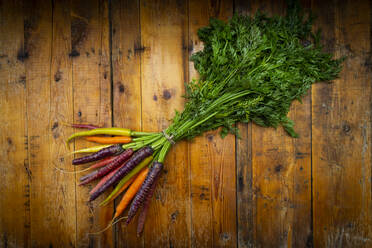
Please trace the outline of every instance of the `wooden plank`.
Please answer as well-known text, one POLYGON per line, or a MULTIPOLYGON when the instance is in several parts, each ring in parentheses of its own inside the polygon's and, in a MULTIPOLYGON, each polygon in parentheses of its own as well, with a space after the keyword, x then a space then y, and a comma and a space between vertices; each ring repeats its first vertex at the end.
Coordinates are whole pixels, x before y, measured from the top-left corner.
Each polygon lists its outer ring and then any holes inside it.
MULTIPOLYGON (((74 246, 75 233, 71 233, 75 226, 74 198, 74 187, 65 184, 66 181, 73 182, 71 176, 58 173, 54 170, 53 166, 58 155, 66 151, 63 143, 51 143, 60 142, 58 130, 52 131, 56 116, 55 108, 58 103, 53 101, 51 97, 58 97, 59 93, 63 96, 64 92, 57 92, 55 86, 51 87, 51 73, 53 26, 52 17, 53 11, 51 2, 46 3, 41 1, 26 1, 23 7, 25 16, 24 23, 24 36, 25 47, 23 56, 26 67, 27 103, 29 152, 29 166, 31 178, 30 192, 31 196, 30 208, 31 230, 31 246, 35 247, 52 246, 74 246), (55 233, 60 234, 60 239, 55 239, 55 233)), ((67 85, 67 93, 72 87, 67 85)), ((65 163, 58 163, 59 167, 65 163)))
MULTIPOLYGON (((70 20, 70 10, 69 1, 56 1, 53 6, 53 21, 52 50, 50 84, 50 112, 49 129, 52 133, 50 141, 50 156, 52 156, 52 162, 56 167, 71 171, 75 169, 71 164, 72 157, 66 157, 62 160, 58 158, 69 152, 65 144, 68 137, 72 134, 73 130, 63 125, 63 122, 72 123, 73 117, 73 107, 72 64, 68 55, 70 51, 71 43, 70 20)), ((52 220, 55 224, 51 227, 53 232, 58 230, 59 236, 59 240, 53 235, 54 246, 72 247, 76 246, 76 212, 75 189, 75 176, 72 174, 68 174, 55 171, 54 176, 49 178, 49 183, 53 183, 55 188, 58 192, 54 194, 50 194, 50 200, 55 201, 53 209, 59 209, 58 212, 54 210, 51 215, 52 220)), ((44 218, 40 215, 39 218, 44 218)))
MULTIPOLYGON (((252 123, 244 124, 239 122, 238 126, 241 138, 236 138, 236 173, 237 207, 237 237, 238 247, 253 247, 254 237, 254 227, 255 205, 253 200, 252 179, 252 123)), ((234 14, 245 15, 253 14, 251 7, 251 2, 240 0, 234 0, 234 14)))
MULTIPOLYGON (((74 121, 80 123, 94 123, 109 127, 111 124, 111 94, 110 71, 108 1, 97 0, 95 1, 73 1, 71 7, 71 50, 69 54, 73 64, 73 84, 74 90, 73 94, 74 104, 74 121)), ((88 192, 95 183, 82 187, 77 187, 76 197, 77 201, 77 246, 101 246, 108 247, 113 246, 113 231, 109 230, 100 235, 88 235, 88 232, 94 232, 102 229, 107 226, 112 218, 113 210, 113 206, 99 207, 98 203, 107 196, 108 192, 104 194, 92 203, 87 202, 88 196, 88 192)), ((93 145, 80 140, 75 145, 76 149, 93 145)), ((78 183, 79 176, 77 176, 76 183, 78 183)))
MULTIPOLYGON (((217 131, 205 133, 202 137, 195 138, 189 146, 190 153, 191 186, 192 230, 191 245, 194 247, 214 247, 225 246, 232 247, 236 246, 236 216, 235 171, 235 144, 234 137, 230 135, 223 139, 221 139, 217 131)), ((189 35, 190 53, 196 52, 202 49, 203 45, 199 40, 197 36, 197 31, 200 27, 208 25, 210 16, 225 20, 233 14, 233 1, 191 1, 189 3, 189 35)), ((190 79, 197 77, 197 73, 190 61, 189 66, 190 79)))
POLYGON ((317 25, 323 30, 325 48, 330 52, 334 51, 337 57, 346 55, 347 59, 339 79, 330 84, 318 84, 313 87, 312 102, 312 110, 313 122, 312 126, 313 138, 312 146, 313 154, 313 170, 314 246, 339 247, 372 247, 371 219, 372 221, 371 196, 371 90, 371 3, 367 1, 338 1, 331 5, 321 1, 313 1, 314 12, 318 13, 317 25))
MULTIPOLYGON (((112 20, 112 55, 113 77, 113 126, 132 128, 132 130, 141 130, 141 73, 140 69, 141 63, 141 49, 140 28, 139 5, 139 1, 121 0, 116 0, 111 2, 112 20)), ((137 238, 136 229, 136 224, 132 225, 118 225, 117 242, 117 247, 142 247, 144 242, 143 235, 137 238)), ((136 218, 132 222, 137 223, 136 218)))
POLYGON ((22 4, 20 1, 1 1, 0 6, 0 114, 2 117, 0 124, 0 147, 1 152, 0 159, 0 192, 1 196, 0 201, 0 247, 28 247, 30 244, 30 184, 27 148, 28 141, 27 136, 26 95, 26 89, 25 70, 23 56, 18 56, 24 53, 23 17, 22 4))
MULTIPOLYGON (((141 35, 141 49, 142 53, 141 62, 142 98, 142 108, 143 130, 148 131, 160 131, 166 128, 174 114, 174 109, 182 110, 184 101, 181 97, 184 93, 184 82, 188 80, 187 65, 187 37, 188 33, 187 24, 187 6, 186 1, 149 1, 141 1, 140 9, 141 35)), ((160 180, 149 210, 147 222, 145 226, 145 247, 184 247, 189 245, 190 235, 190 213, 189 184, 188 151, 186 142, 179 142, 170 152, 167 156, 164 173, 160 180)))
MULTIPOLYGON (((252 126, 252 169, 245 175, 252 178, 253 202, 253 223, 255 228, 253 233, 245 231, 245 227, 238 224, 244 238, 238 245, 242 247, 256 246, 263 247, 277 247, 281 246, 292 247, 303 247, 311 243, 311 146, 311 126, 310 97, 308 96, 303 99, 303 104, 293 103, 289 116, 297 123, 295 128, 301 138, 295 139, 288 136, 281 127, 276 130, 268 128, 262 128, 255 125, 252 126), (247 238, 249 243, 244 243, 247 238)), ((258 10, 274 14, 282 14, 286 11, 284 2, 258 2, 251 2, 250 8, 253 14, 258 10)), ((239 197, 251 197, 245 189, 244 195, 239 194, 239 197)), ((252 217, 248 215, 244 220, 249 222, 252 217)))
POLYGON ((240 138, 236 138, 236 162, 237 166, 236 173, 237 207, 237 231, 238 247, 253 247, 254 236, 254 218, 256 209, 255 208, 252 186, 252 123, 246 124, 239 123, 238 126, 240 134, 240 138))
POLYGON ((115 0, 111 3, 112 19, 112 46, 113 78, 114 86, 113 90, 114 98, 114 103, 113 107, 114 115, 114 124, 117 126, 124 126, 136 130, 141 130, 141 77, 140 73, 141 51, 141 47, 139 7, 139 1, 119 0, 115 0))

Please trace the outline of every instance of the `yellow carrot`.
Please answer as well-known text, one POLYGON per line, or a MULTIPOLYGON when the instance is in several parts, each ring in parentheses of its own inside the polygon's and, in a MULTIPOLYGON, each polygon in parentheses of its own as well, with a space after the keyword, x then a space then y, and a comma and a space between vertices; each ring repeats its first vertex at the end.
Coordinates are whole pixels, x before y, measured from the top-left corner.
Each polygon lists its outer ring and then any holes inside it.
POLYGON ((71 154, 86 153, 94 153, 100 151, 100 150, 108 147, 112 145, 98 145, 100 146, 88 147, 90 148, 85 148, 71 152, 71 154))
POLYGON ((130 143, 132 140, 132 138, 127 136, 123 136, 107 137, 92 136, 89 136, 85 137, 86 140, 102 144, 119 144, 130 143))

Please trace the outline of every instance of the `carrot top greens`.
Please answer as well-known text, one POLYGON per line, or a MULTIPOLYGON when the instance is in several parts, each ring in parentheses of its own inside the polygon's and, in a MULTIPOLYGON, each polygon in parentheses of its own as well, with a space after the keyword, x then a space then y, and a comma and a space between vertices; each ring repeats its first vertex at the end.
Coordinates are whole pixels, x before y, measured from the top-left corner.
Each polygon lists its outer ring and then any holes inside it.
POLYGON ((297 3, 288 6, 286 17, 279 16, 269 17, 260 13, 250 16, 235 15, 227 23, 216 19, 211 19, 209 26, 199 29, 198 36, 204 44, 204 49, 190 57, 201 78, 186 85, 186 96, 187 101, 183 113, 176 113, 173 124, 168 128, 167 132, 175 135, 175 139, 192 138, 206 131, 222 126, 221 136, 225 136, 229 132, 237 134, 237 130, 233 125, 237 122, 246 122, 253 121, 258 125, 275 127, 282 125, 291 137, 298 137, 293 127, 294 123, 287 116, 292 101, 305 95, 312 84, 318 81, 325 81, 334 79, 340 71, 342 59, 332 59, 332 55, 322 52, 322 48, 319 43, 320 35, 312 32, 312 16, 303 12, 297 3))

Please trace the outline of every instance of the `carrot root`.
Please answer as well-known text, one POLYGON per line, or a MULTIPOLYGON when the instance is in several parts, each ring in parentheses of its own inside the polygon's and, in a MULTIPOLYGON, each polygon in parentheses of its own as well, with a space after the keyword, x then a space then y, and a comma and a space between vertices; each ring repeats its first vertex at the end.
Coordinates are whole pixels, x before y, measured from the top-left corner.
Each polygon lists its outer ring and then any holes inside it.
POLYGON ((90 129, 90 130, 93 129, 100 128, 100 126, 95 125, 91 124, 87 124, 69 123, 63 121, 59 121, 61 124, 66 126, 75 128, 90 129))
POLYGON ((122 217, 118 219, 115 222, 114 220, 115 218, 112 219, 108 225, 108 226, 101 230, 97 232, 92 233, 88 233, 88 235, 97 235, 102 233, 109 229, 111 227, 124 219, 128 218, 125 216, 123 217, 122 217))
POLYGON ((70 174, 76 174, 90 170, 92 168, 88 167, 88 168, 76 171, 68 171, 58 167, 54 165, 54 168, 59 171, 63 173, 70 174))

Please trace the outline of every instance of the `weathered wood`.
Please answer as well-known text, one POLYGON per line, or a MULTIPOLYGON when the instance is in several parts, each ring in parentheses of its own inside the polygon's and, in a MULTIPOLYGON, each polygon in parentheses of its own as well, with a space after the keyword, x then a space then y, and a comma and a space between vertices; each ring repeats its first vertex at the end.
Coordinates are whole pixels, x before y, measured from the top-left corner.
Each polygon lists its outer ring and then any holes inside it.
MULTIPOLYGON (((141 1, 140 9, 141 21, 141 48, 137 51, 142 53, 141 62, 142 97, 142 109, 143 129, 149 131, 160 131, 166 128, 174 114, 174 109, 182 110, 184 102, 182 96, 184 92, 184 82, 188 80, 187 73, 188 60, 187 51, 187 1, 168 1, 165 5, 164 1, 141 1)), ((152 201, 145 227, 145 247, 181 247, 188 246, 190 238, 190 215, 188 150, 186 142, 180 142, 171 149, 165 161, 165 170, 159 182, 152 201)))
POLYGON ((1 1, 0 6, 0 112, 1 119, 0 124, 0 192, 1 196, 0 201, 0 247, 26 247, 30 246, 30 181, 31 177, 28 160, 28 148, 26 103, 26 80, 24 62, 19 55, 24 54, 24 37, 23 32, 24 28, 22 3, 19 1, 1 1))
POLYGON ((254 239, 253 235, 254 231, 254 225, 255 205, 253 200, 252 179, 252 123, 247 124, 238 124, 240 134, 240 138, 236 138, 236 165, 237 169, 236 174, 237 206, 237 231, 238 247, 253 247, 253 243, 254 239))
MULTIPOLYGON (((292 139, 280 128, 275 130, 249 125, 240 125, 242 140, 230 136, 221 141, 217 132, 211 132, 190 142, 177 144, 172 150, 165 163, 166 170, 155 193, 142 237, 136 238, 137 218, 128 228, 121 224, 101 235, 91 236, 87 234, 104 228, 112 218, 113 205, 103 208, 97 206, 102 197, 92 204, 87 204, 88 192, 91 187, 77 187, 76 182, 81 175, 65 174, 54 169, 55 166, 72 171, 71 157, 60 158, 69 151, 63 142, 74 130, 63 125, 64 122, 89 122, 106 126, 116 125, 138 130, 159 131, 169 125, 175 109, 182 110, 184 101, 181 96, 184 92, 183 83, 198 76, 187 57, 202 48, 196 34, 197 29, 208 24, 209 16, 226 20, 233 12, 254 13, 258 9, 272 13, 283 13, 285 6, 284 1, 194 1, 130 1, 126 0, 62 1, 16 1, 0 1, 0 122, 0 194, 0 247, 111 247, 175 247, 220 247, 312 246, 319 247, 370 247, 372 238, 371 179, 371 106, 372 102, 371 69, 371 3, 367 1, 312 1, 313 10, 318 16, 317 26, 323 29, 325 49, 339 56, 348 55, 341 77, 330 84, 315 84, 310 96, 305 97, 302 105, 294 102, 289 116, 295 120, 301 139, 292 139), (311 159, 313 163, 313 220, 311 220, 311 159), (110 69, 110 30, 112 37, 112 73, 110 69), (111 4, 111 31, 110 26, 109 4, 111 4)), ((78 140, 73 148, 80 148, 93 144, 78 140)), ((303 0, 307 7, 310 1, 303 0)))
POLYGON ((323 1, 314 1, 313 6, 314 10, 318 15, 317 26, 323 29, 325 47, 329 52, 334 51, 337 57, 345 55, 347 56, 340 78, 331 84, 318 84, 313 87, 312 102, 312 121, 313 179, 314 233, 314 246, 337 247, 372 247, 372 237, 371 222, 372 218, 371 197, 371 85, 371 3, 367 1, 338 1, 330 5, 323 1))
MULTIPOLYGON (((238 247, 245 247, 243 248, 253 247, 254 237, 254 227, 255 205, 253 200, 252 179, 252 123, 245 124, 240 123, 236 126, 239 128, 240 138, 236 137, 236 187, 237 195, 236 193, 237 201, 237 237, 238 247)), ((235 0, 234 5, 234 13, 244 15, 253 14, 251 3, 243 0, 235 0)))
POLYGON ((51 84, 52 29, 53 27, 52 16, 52 6, 51 2, 46 3, 41 1, 24 1, 24 31, 25 43, 22 57, 26 66, 27 104, 28 134, 29 141, 28 145, 29 149, 29 165, 31 180, 30 192, 31 196, 30 207, 31 231, 31 246, 35 247, 50 246, 66 246, 73 245, 74 241, 74 235, 69 234, 71 225, 74 228, 74 210, 72 211, 62 202, 74 199, 74 194, 69 192, 64 196, 62 193, 66 190, 71 188, 71 186, 63 187, 63 181, 66 176, 55 173, 53 166, 54 159, 56 158, 51 152, 57 145, 52 147, 51 116, 52 101, 51 96, 52 89, 51 84), (63 238, 59 239, 55 239, 55 233, 59 233, 63 238), (57 208, 59 213, 55 212, 57 208))
POLYGON ((140 71, 141 53, 141 43, 139 11, 139 1, 119 0, 115 0, 111 2, 112 30, 112 53, 113 75, 113 91, 114 101, 113 105, 114 125, 126 127, 135 130, 141 130, 141 75, 140 71))
MULTIPOLYGON (((74 103, 74 122, 99 124, 103 126, 111 127, 111 100, 109 34, 108 1, 95 0, 97 1, 73 1, 71 5, 71 50, 69 54, 73 65, 73 85, 74 89, 73 93, 74 103)), ((108 195, 108 191, 92 203, 88 203, 88 193, 94 183, 87 187, 82 187, 76 186, 77 212, 77 246, 97 246, 108 247, 113 246, 113 231, 109 230, 100 235, 88 235, 89 232, 94 232, 102 229, 108 225, 112 218, 113 210, 113 206, 99 207, 98 203, 108 195)), ((78 139, 75 143, 76 149, 93 145, 93 144, 78 139)), ((76 178, 77 184, 80 176, 79 174, 76 178)))
MULTIPOLYGON (((218 131, 208 133, 196 138, 189 144, 190 154, 191 184, 192 230, 191 245, 194 247, 216 247, 223 246, 234 247, 236 244, 236 214, 235 179, 235 144, 234 137, 230 135, 223 139, 219 137, 218 131)), ((190 1, 189 6, 189 36, 190 52, 192 53, 202 49, 202 45, 197 36, 197 31, 200 27, 208 25, 210 17, 226 20, 233 15, 233 1, 190 1)), ((190 78, 197 78, 197 73, 193 67, 193 63, 189 62, 190 78)))
MULTIPOLYGON (((141 116, 142 110, 141 93, 141 49, 140 28, 139 5, 139 1, 123 0, 116 0, 111 2, 112 24, 112 57, 113 79, 113 126, 132 128, 134 130, 141 130, 141 116)), ((117 243, 117 247, 143 247, 144 235, 138 238, 136 233, 137 227, 137 219, 135 218, 132 224, 127 226, 118 224, 117 243)))
MULTIPOLYGON (((303 98, 303 104, 293 103, 289 115, 296 123, 296 131, 300 134, 300 139, 294 139, 288 136, 281 127, 276 130, 269 128, 261 128, 256 125, 252 125, 252 169, 247 171, 245 175, 252 178, 253 201, 250 197, 250 191, 245 189, 241 195, 238 190, 238 197, 248 198, 248 204, 253 204, 253 213, 244 215, 242 224, 248 222, 248 226, 253 217, 254 229, 253 234, 238 223, 243 239, 238 246, 245 247, 257 246, 264 247, 286 246, 291 247, 304 247, 311 239, 311 137, 310 96, 303 98), (250 237, 254 239, 247 242, 250 237)), ((259 10, 274 14, 285 14, 285 6, 284 1, 276 2, 251 2, 250 9, 252 14, 259 10)), ((250 187, 249 183, 244 187, 250 187)), ((244 140, 242 144, 246 146, 244 140)))
MULTIPOLYGON (((52 44, 50 84, 50 111, 49 130, 47 131, 50 136, 50 153, 52 157, 51 165, 70 171, 75 170, 71 163, 72 157, 62 157, 69 152, 65 144, 66 139, 72 134, 73 130, 62 123, 72 123, 73 117, 73 104, 72 65, 68 55, 70 51, 71 43, 70 20, 70 7, 68 1, 56 1, 53 6, 52 44)), ((76 246, 76 212, 75 189, 75 176, 71 174, 62 173, 56 170, 45 168, 43 173, 50 172, 54 176, 48 180, 54 182, 53 186, 56 192, 51 195, 50 200, 56 201, 53 204, 53 210, 50 214, 52 217, 54 225, 50 226, 51 230, 54 234, 51 238, 56 242, 50 243, 57 247, 72 247, 76 246), (58 230, 59 239, 55 239, 55 232, 58 230)), ((38 235, 44 235, 42 231, 38 235)))

